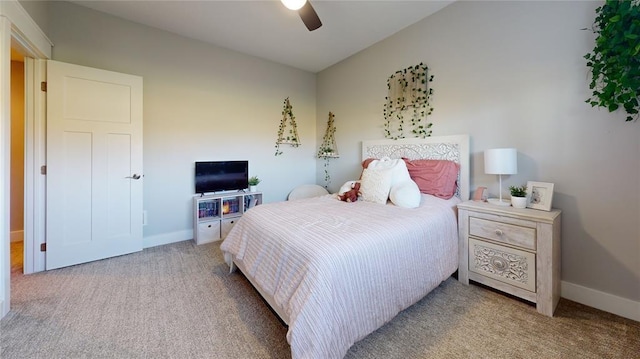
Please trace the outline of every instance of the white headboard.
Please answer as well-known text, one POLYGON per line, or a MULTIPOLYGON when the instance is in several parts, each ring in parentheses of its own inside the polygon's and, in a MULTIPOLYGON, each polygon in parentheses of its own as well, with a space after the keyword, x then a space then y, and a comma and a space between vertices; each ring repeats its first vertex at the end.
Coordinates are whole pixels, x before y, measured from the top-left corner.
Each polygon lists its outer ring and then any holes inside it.
POLYGON ((470 196, 470 172, 469 163, 470 159, 469 146, 469 135, 454 135, 452 136, 446 136, 428 137, 423 139, 419 138, 408 138, 396 140, 384 139, 386 140, 371 140, 362 142, 362 159, 388 157, 393 159, 404 157, 411 159, 433 159, 454 161, 460 165, 460 171, 458 181, 459 186, 456 195, 464 201, 469 200, 470 196))

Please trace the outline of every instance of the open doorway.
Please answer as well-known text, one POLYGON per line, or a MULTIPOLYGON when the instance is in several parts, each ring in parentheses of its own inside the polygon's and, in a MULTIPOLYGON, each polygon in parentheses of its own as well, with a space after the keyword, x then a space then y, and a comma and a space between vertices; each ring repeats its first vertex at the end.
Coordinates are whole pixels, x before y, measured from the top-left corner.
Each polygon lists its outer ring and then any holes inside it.
POLYGON ((11 276, 24 273, 25 252, 24 239, 24 219, 25 159, 25 80, 24 57, 20 50, 12 46, 11 51, 11 134, 10 173, 10 266, 11 276))
MULTIPOLYGON (((30 94, 25 98, 25 122, 24 127, 25 137, 25 186, 24 209, 27 214, 24 218, 24 254, 36 253, 34 248, 39 240, 43 240, 44 214, 44 180, 39 178, 36 174, 37 167, 44 163, 44 138, 43 129, 45 102, 45 96, 39 94, 36 90, 45 77, 43 68, 44 60, 50 58, 52 43, 46 36, 18 1, 3 1, 0 11, 0 86, 3 90, 0 94, 0 165, 0 204, 5 209, 10 208, 11 191, 10 187, 11 115, 11 93, 10 89, 11 67, 11 48, 17 48, 25 57, 24 93, 30 94)), ((10 210, 2 210, 0 216, 0 318, 9 313, 11 292, 10 277, 11 272, 10 257, 10 210)), ((24 257, 23 266, 24 272, 32 272, 44 267, 43 255, 34 254, 24 257)))

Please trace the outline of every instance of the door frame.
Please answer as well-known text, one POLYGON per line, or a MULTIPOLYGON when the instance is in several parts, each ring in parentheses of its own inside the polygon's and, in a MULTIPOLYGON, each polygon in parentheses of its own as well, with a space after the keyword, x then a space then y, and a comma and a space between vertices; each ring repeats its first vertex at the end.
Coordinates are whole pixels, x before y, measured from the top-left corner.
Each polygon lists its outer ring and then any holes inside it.
POLYGON ((25 170, 24 215, 24 254, 23 271, 25 275, 45 270, 45 252, 40 250, 40 245, 46 242, 46 177, 41 172, 41 167, 46 165, 46 92, 40 90, 40 83, 46 80, 46 60, 25 57, 25 158, 24 162, 25 170))
POLYGON ((25 254, 29 248, 33 255, 25 255, 25 263, 29 262, 29 273, 37 270, 41 264, 44 271, 44 256, 36 254, 35 248, 37 241, 44 241, 44 188, 45 180, 40 173, 39 167, 44 164, 44 125, 45 121, 44 102, 40 99, 45 95, 40 93, 38 84, 44 80, 44 73, 37 69, 44 60, 51 58, 51 48, 53 44, 17 0, 2 0, 0 4, 0 205, 2 209, 0 217, 0 318, 4 317, 10 310, 10 185, 10 135, 11 117, 10 106, 11 102, 10 87, 11 46, 19 47, 26 56, 35 59, 31 71, 25 66, 25 149, 25 254), (33 172, 37 167, 37 173, 33 172))

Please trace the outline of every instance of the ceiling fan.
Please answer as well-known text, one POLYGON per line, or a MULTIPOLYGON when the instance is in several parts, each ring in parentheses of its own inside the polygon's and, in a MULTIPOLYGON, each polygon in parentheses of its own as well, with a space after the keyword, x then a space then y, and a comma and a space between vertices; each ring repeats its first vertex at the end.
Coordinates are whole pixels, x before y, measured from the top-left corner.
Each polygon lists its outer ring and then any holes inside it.
POLYGON ((309 1, 305 0, 280 0, 288 9, 293 10, 298 12, 303 22, 310 32, 311 31, 315 30, 322 26, 322 23, 319 18, 317 14, 312 6, 309 1))

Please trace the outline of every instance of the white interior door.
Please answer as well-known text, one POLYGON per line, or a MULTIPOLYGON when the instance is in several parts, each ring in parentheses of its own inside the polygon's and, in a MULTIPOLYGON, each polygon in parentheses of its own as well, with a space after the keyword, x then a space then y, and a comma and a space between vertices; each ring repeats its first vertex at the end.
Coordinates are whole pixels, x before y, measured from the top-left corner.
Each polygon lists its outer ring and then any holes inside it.
POLYGON ((142 77, 51 61, 47 62, 47 139, 46 270, 107 258, 142 250, 142 77))

